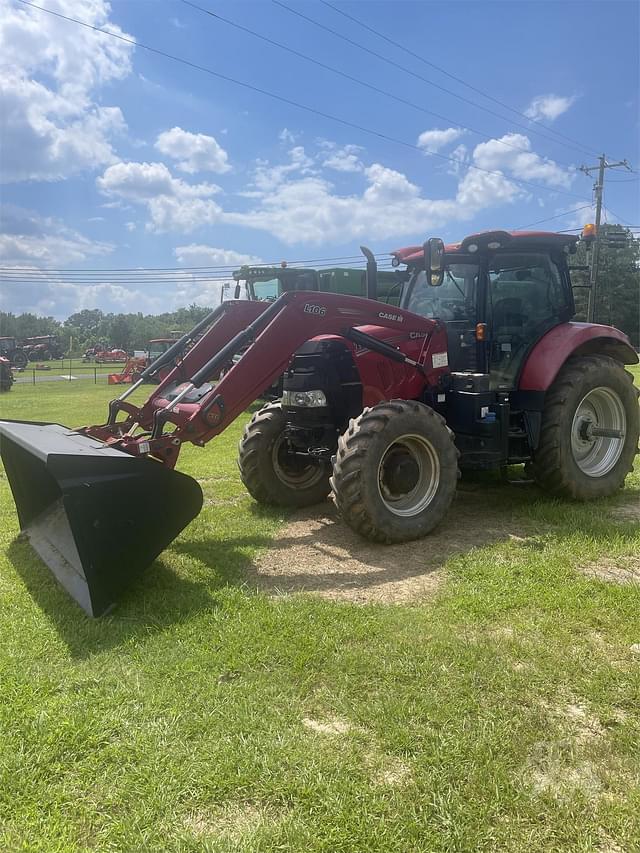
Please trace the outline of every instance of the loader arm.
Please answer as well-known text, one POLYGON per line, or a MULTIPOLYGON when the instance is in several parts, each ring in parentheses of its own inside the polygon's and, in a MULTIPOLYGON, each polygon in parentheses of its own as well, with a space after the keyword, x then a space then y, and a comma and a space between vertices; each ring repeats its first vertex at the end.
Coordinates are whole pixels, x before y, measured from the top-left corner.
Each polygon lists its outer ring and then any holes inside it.
POLYGON ((365 299, 335 294, 292 291, 284 294, 272 304, 250 302, 225 304, 211 327, 140 408, 116 401, 111 407, 109 424, 83 429, 84 434, 104 441, 133 455, 151 455, 173 468, 182 444, 187 441, 201 446, 220 433, 284 372, 292 356, 306 340, 322 334, 337 334, 349 338, 357 326, 377 326, 424 338, 418 361, 412 360, 393 347, 368 335, 369 343, 387 357, 404 363, 422 373, 435 330, 445 334, 436 321, 365 299), (239 352, 241 356, 216 384, 211 384, 239 352), (125 410, 128 418, 119 424, 115 419, 118 410, 125 410))

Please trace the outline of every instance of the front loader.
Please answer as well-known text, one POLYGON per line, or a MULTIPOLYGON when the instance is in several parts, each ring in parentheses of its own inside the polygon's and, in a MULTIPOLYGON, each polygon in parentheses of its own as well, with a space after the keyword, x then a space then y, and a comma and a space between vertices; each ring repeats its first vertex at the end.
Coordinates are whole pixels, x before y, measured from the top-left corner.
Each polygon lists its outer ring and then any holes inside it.
POLYGON ((197 482, 174 469, 185 441, 202 447, 220 433, 284 372, 283 399, 262 408, 251 420, 239 445, 240 478, 257 501, 284 506, 305 506, 323 500, 331 490, 342 518, 358 533, 380 543, 401 542, 427 535, 444 517, 453 499, 460 469, 528 464, 539 483, 553 493, 579 499, 610 495, 621 486, 632 464, 638 441, 637 393, 622 365, 639 360, 624 334, 610 327, 569 322, 573 309, 568 259, 576 239, 565 235, 488 232, 445 248, 437 238, 395 254, 406 269, 401 308, 334 293, 287 291, 274 302, 234 301, 224 303, 168 349, 109 408, 107 423, 75 430, 56 424, 0 421, 0 449, 24 532, 56 577, 91 616, 108 612, 131 579, 146 568, 200 511, 203 496, 197 482), (163 377, 142 406, 127 400, 136 387, 155 376, 163 377))

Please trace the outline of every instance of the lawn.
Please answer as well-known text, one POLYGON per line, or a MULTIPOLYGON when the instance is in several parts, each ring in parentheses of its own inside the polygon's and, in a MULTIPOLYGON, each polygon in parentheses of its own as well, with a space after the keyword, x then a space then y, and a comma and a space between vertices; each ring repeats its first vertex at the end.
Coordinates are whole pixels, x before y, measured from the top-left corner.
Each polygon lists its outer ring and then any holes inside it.
MULTIPOLYGON (((592 566, 601 574, 638 565, 640 470, 628 478, 624 493, 593 506, 552 501, 534 487, 502 486, 491 476, 460 486, 486 494, 487 528, 501 524, 518 533, 484 538, 474 547, 458 526, 455 505, 446 524, 454 546, 435 594, 406 604, 348 603, 308 595, 266 594, 255 589, 253 563, 283 533, 286 515, 257 507, 244 491, 236 471, 235 448, 243 424, 239 421, 205 449, 184 448, 179 467, 200 480, 205 494, 204 511, 145 574, 110 617, 91 622, 62 591, 17 535, 17 521, 6 478, 0 472, 0 849, 10 851, 301 851, 335 853, 438 853, 442 851, 631 851, 640 849, 640 658, 631 646, 640 642, 640 585, 613 583, 577 569, 592 566)), ((0 398, 1 417, 58 421, 71 425, 103 421, 113 389, 79 382, 19 387, 0 398)))

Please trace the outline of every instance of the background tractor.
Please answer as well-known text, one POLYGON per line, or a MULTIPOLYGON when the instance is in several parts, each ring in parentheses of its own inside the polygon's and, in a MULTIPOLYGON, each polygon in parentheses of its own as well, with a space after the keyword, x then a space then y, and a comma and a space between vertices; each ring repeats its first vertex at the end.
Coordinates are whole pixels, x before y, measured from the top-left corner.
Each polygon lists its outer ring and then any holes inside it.
POLYGON ((23 351, 28 355, 28 360, 32 362, 41 361, 47 361, 55 359, 62 359, 64 356, 64 351, 57 337, 53 335, 27 337, 22 344, 23 351))
POLYGON ((0 392, 10 391, 13 385, 14 379, 11 367, 11 363, 8 358, 0 355, 0 392))
POLYGON ((18 343, 15 337, 6 337, 0 337, 0 355, 9 361, 11 365, 22 370, 27 366, 28 360, 28 355, 18 343))
MULTIPOLYGON (((47 565, 88 613, 97 615, 109 609, 132 577, 150 563, 200 511, 203 496, 198 482, 174 469, 183 442, 204 446, 240 415, 283 372, 283 398, 258 410, 246 428, 239 449, 240 474, 249 492, 261 503, 302 507, 324 500, 331 490, 342 519, 363 537, 385 544, 423 537, 442 521, 451 504, 461 469, 500 469, 525 462, 538 483, 554 495, 581 500, 610 496, 621 487, 637 453, 639 426, 638 393, 623 366, 639 360, 624 333, 609 326, 571 322, 574 306, 568 261, 578 238, 554 233, 496 231, 473 235, 447 248, 437 237, 394 254, 404 267, 401 307, 366 299, 316 291, 289 290, 273 302, 235 300, 221 304, 141 373, 140 379, 110 404, 106 423, 73 431, 56 423, 0 422, 0 449, 23 529, 47 565), (126 399, 145 381, 172 366, 142 406, 126 399)), ((375 296, 376 274, 370 263, 367 280, 368 294, 375 296)))
MULTIPOLYGON (((319 270, 308 268, 298 268, 288 267, 284 261, 280 267, 245 266, 233 273, 233 278, 237 283, 236 292, 239 299, 242 287, 246 289, 247 298, 254 300, 273 301, 286 292, 299 290, 324 292, 367 297, 367 270, 338 267, 319 270)), ((398 306, 400 300, 401 282, 395 272, 377 272, 377 289, 375 298, 398 306)))

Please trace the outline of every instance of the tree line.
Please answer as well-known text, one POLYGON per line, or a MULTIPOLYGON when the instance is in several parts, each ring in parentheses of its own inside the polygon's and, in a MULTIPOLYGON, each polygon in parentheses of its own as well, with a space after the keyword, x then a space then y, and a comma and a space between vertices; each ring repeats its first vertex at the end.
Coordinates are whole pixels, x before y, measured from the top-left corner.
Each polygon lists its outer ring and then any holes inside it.
POLYGON ((146 349, 148 341, 157 338, 169 337, 175 333, 187 331, 213 309, 192 304, 188 307, 158 315, 144 315, 140 313, 105 313, 99 309, 87 309, 74 313, 62 322, 50 317, 42 317, 29 312, 17 315, 0 311, 0 336, 10 336, 20 339, 41 335, 56 335, 66 353, 72 355, 81 354, 88 348, 100 343, 129 351, 146 349))

